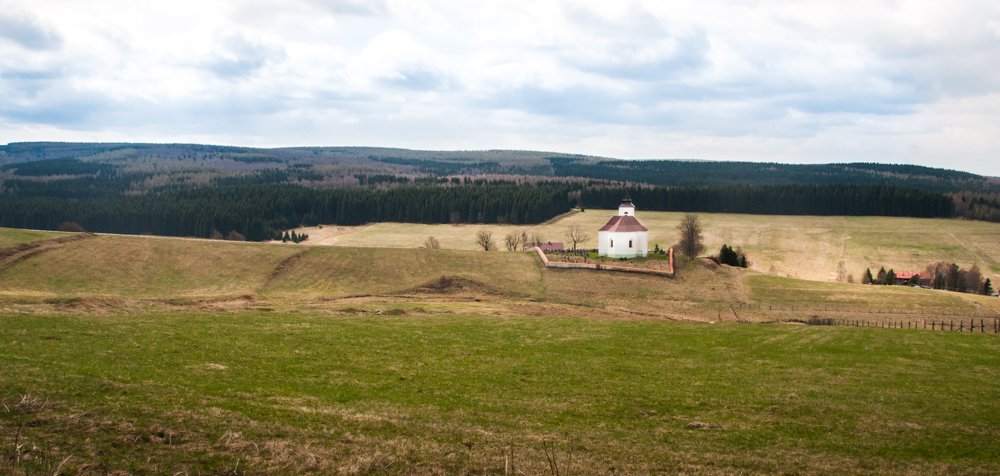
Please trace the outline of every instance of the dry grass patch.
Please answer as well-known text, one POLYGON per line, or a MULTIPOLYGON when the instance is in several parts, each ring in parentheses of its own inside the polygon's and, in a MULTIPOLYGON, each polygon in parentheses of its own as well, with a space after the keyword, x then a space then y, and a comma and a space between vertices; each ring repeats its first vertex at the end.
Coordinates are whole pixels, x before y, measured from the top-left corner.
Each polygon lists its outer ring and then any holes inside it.
POLYGON ((160 298, 165 296, 189 298, 209 298, 253 293, 264 284, 271 272, 283 260, 301 249, 257 244, 197 241, 118 236, 98 236, 91 239, 64 245, 39 257, 22 262, 0 273, 0 286, 11 292, 27 291, 65 295, 103 295, 127 298, 160 298))
POLYGON ((262 296, 277 298, 332 298, 356 295, 372 295, 396 293, 434 284, 443 276, 466 280, 499 292, 529 295, 537 293, 540 282, 541 268, 535 256, 527 253, 474 252, 468 251, 412 249, 379 249, 332 247, 313 247, 303 258, 296 261, 260 292, 262 296))
MULTIPOLYGON (((716 253, 722 244, 742 247, 748 254, 753 270, 787 277, 823 281, 836 281, 838 262, 843 261, 848 272, 858 279, 865 268, 883 266, 900 271, 920 271, 932 262, 943 261, 958 263, 965 269, 975 263, 996 282, 1000 276, 1000 224, 952 219, 932 219, 889 217, 837 217, 718 214, 700 213, 708 253, 716 253)), ((434 236, 440 241, 442 248, 476 250, 475 233, 480 229, 486 229, 501 237, 511 231, 539 233, 550 241, 566 241, 565 235, 574 226, 593 231, 591 239, 581 244, 581 248, 597 248, 597 231, 616 212, 607 210, 588 209, 585 213, 570 213, 544 224, 532 226, 515 226, 464 224, 460 226, 383 223, 350 228, 326 226, 321 230, 309 228, 299 230, 311 235, 330 229, 336 239, 320 240, 314 243, 353 246, 421 247, 428 236, 434 236)), ((670 247, 678 241, 677 226, 684 213, 642 211, 640 203, 637 217, 649 230, 649 246, 670 247)))
POLYGON ((754 301, 765 305, 809 307, 817 309, 871 309, 919 311, 948 310, 956 312, 976 313, 976 307, 956 293, 899 286, 878 286, 854 284, 825 283, 770 276, 756 275, 745 278, 746 285, 752 290, 751 295, 754 301))

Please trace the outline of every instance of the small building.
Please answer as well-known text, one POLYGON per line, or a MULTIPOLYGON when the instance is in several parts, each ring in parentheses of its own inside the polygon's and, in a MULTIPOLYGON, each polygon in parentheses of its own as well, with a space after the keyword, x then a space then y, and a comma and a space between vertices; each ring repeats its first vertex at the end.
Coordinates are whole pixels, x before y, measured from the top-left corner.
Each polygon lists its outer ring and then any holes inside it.
POLYGON ((545 252, 553 252, 564 251, 564 243, 560 242, 552 242, 550 241, 545 243, 527 243, 523 246, 525 250, 529 250, 533 248, 538 248, 545 252))
POLYGON ((627 193, 619 206, 618 215, 610 219, 605 226, 600 229, 598 233, 599 249, 598 247, 599 256, 604 256, 612 258, 623 258, 646 257, 648 253, 648 230, 638 222, 635 216, 635 207, 627 193))
POLYGON ((909 286, 910 282, 914 276, 919 276, 921 284, 929 284, 931 277, 930 273, 926 272, 901 272, 896 275, 896 285, 909 286))

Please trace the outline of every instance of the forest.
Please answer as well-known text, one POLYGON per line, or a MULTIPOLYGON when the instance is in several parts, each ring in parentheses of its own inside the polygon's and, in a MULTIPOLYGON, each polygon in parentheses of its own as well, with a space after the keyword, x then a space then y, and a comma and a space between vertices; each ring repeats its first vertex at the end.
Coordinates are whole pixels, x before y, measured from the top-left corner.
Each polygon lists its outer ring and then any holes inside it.
POLYGON ((212 236, 214 230, 221 233, 236 231, 251 241, 281 239, 283 230, 303 225, 331 224, 356 225, 372 222, 398 222, 431 224, 456 222, 476 222, 521 224, 541 222, 571 210, 570 184, 553 182, 534 185, 493 184, 460 186, 410 186, 382 190, 352 189, 319 189, 287 184, 258 184, 222 185, 165 193, 100 198, 72 199, 49 197, 15 197, 6 193, 0 201, 0 227, 56 230, 63 222, 75 222, 88 231, 130 234, 206 237, 212 236))
MULTIPOLYGON (((779 215, 842 215, 865 216, 949 217, 955 212, 952 198, 945 194, 895 186, 830 184, 812 185, 786 184, 782 185, 733 185, 721 187, 643 187, 633 186, 626 189, 632 199, 641 210, 779 215)), ((593 208, 616 208, 622 197, 622 190, 618 188, 591 188, 581 191, 581 204, 593 208)))
POLYGON ((576 206, 615 209, 626 189, 642 210, 758 214, 953 217, 1000 222, 1000 191, 996 179, 962 172, 907 165, 859 164, 798 165, 733 162, 660 161, 627 161, 525 151, 413 151, 393 149, 333 147, 266 149, 185 144, 120 144, 20 143, 0 147, 0 227, 55 229, 65 222, 75 222, 90 231, 203 237, 234 231, 253 241, 281 237, 281 231, 301 225, 328 224, 352 225, 387 221, 417 223, 541 223, 576 206))

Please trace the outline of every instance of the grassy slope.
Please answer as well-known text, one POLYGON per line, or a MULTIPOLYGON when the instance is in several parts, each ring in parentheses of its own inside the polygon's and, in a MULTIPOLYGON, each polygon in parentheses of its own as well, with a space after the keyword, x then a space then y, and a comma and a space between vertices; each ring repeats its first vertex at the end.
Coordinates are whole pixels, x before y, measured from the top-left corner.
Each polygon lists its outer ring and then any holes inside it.
MULTIPOLYGON (((913 310, 915 311, 947 308, 972 312, 975 308, 970 299, 975 297, 959 293, 931 290, 917 289, 899 286, 868 286, 808 281, 771 276, 757 275, 747 277, 746 281, 752 291, 751 296, 754 301, 789 306, 814 306, 818 305, 834 308, 875 308, 913 310)), ((988 297, 982 296, 985 302, 988 297)))
MULTIPOLYGON (((859 278, 865 267, 918 271, 935 261, 955 262, 966 269, 975 263, 996 282, 1000 276, 1000 224, 960 220, 875 217, 768 216, 725 214, 700 214, 708 252, 714 254, 723 243, 741 247, 748 251, 755 270, 768 273, 773 266, 774 274, 812 280, 833 281, 836 275, 837 262, 844 260, 847 271, 859 278)), ((334 233, 337 227, 305 230, 318 243, 363 246, 420 247, 428 235, 437 237, 445 249, 476 249, 474 235, 481 228, 492 230, 498 243, 509 230, 539 231, 549 240, 561 242, 570 226, 579 225, 594 232, 584 247, 596 248, 596 232, 615 212, 588 209, 585 213, 574 213, 552 223, 533 227, 461 225, 425 225, 384 223, 355 228, 342 228, 339 234, 334 233)), ((676 227, 683 213, 645 212, 640 210, 637 216, 650 231, 650 245, 670 246, 678 240, 676 227)))
POLYGON ((299 248, 279 247, 306 252, 302 257, 276 276, 262 294, 272 297, 302 298, 335 297, 396 292, 407 290, 433 282, 443 276, 457 276, 486 284, 501 292, 522 295, 536 295, 540 290, 540 269, 537 256, 527 253, 494 253, 421 249, 385 249, 326 247, 299 248))
MULTIPOLYGON (((536 308, 526 309, 527 299, 570 306, 579 310, 569 315, 596 315, 610 310, 634 316, 728 320, 737 317, 729 310, 734 304, 750 302, 787 306, 902 309, 912 310, 933 309, 967 313, 977 310, 966 295, 920 290, 813 282, 767 276, 728 267, 708 268, 700 264, 682 264, 676 279, 608 272, 543 269, 534 254, 481 251, 292 246, 136 237, 100 236, 64 245, 0 271, 0 295, 19 298, 113 297, 127 299, 225 299, 254 294, 260 299, 280 303, 312 302, 325 298, 406 292, 444 277, 459 276, 485 285, 469 292, 507 301, 512 312, 546 314, 536 308)), ((741 316, 751 320, 769 320, 801 317, 760 313, 741 316)), ((993 304, 984 297, 980 305, 993 304)))
POLYGON ((63 236, 67 234, 55 232, 13 229, 2 228, 0 231, 0 248, 6 247, 22 243, 56 237, 63 236))
POLYGON ((0 273, 0 287, 6 295, 45 295, 58 296, 73 295, 110 296, 134 299, 235 296, 254 292, 263 285, 269 274, 282 260, 300 250, 296 248, 243 243, 195 241, 121 236, 98 236, 87 240, 71 243, 20 263, 0 273))
MULTIPOLYGON (((0 450, 9 457, 18 423, 24 423, 19 442, 38 446, 21 468, 45 474, 70 454, 65 470, 223 473, 224 468, 289 473, 428 473, 503 474, 505 449, 513 444, 519 471, 548 474, 541 442, 555 442, 564 473, 583 474, 677 472, 700 474, 984 474, 1000 472, 999 388, 1000 340, 990 335, 919 331, 801 326, 720 325, 452 315, 375 317, 320 314, 240 314, 215 313, 101 317, 0 315, 0 400, 13 411, 0 413, 0 450), (690 421, 720 426, 709 431, 685 428, 690 421), (17 405, 26 393, 39 400, 34 406, 17 405)), ((0 471, 13 461, 3 457, 0 471)))

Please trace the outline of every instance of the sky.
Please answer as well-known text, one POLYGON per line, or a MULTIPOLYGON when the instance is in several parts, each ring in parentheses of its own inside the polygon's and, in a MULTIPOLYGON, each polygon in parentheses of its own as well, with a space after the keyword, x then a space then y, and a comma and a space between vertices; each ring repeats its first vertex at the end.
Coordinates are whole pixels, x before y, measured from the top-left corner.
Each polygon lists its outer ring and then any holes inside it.
POLYGON ((1000 1, 750 1, 344 0, 222 1, 0 0, 0 143, 27 141, 180 142, 252 146, 376 146, 442 150, 527 149, 638 159, 701 159, 799 163, 874 162, 918 164, 1000 176, 1000 1))

